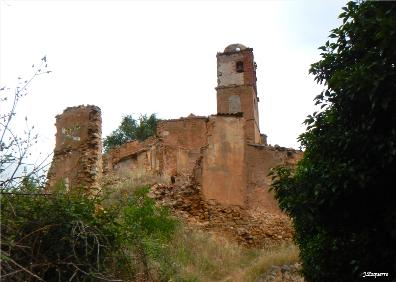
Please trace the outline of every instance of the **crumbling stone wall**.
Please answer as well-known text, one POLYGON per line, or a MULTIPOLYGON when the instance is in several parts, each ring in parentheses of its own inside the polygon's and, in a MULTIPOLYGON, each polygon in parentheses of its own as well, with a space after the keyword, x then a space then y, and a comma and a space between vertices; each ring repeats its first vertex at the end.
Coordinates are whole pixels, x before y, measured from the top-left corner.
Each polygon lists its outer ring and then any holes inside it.
POLYGON ((168 177, 173 177, 175 181, 181 182, 186 180, 191 173, 197 160, 201 155, 201 150, 207 143, 207 126, 208 118, 206 117, 190 115, 189 117, 162 121, 158 124, 157 131, 157 135, 163 146, 163 154, 159 154, 163 157, 163 166, 164 174, 168 177))
POLYGON ((195 165, 196 160, 201 156, 201 148, 207 144, 206 124, 208 117, 191 116, 190 117, 178 119, 161 121, 158 125, 156 135, 142 142, 136 141, 129 142, 117 148, 112 149, 104 156, 106 165, 106 172, 121 172, 130 171, 133 177, 147 179, 147 181, 154 182, 159 180, 164 183, 170 183, 173 181, 184 181, 191 173, 195 165))
POLYGON ((104 157, 104 172, 113 171, 121 169, 133 169, 140 168, 148 170, 152 170, 156 167, 155 163, 151 162, 155 161, 155 157, 153 161, 149 152, 155 147, 158 141, 155 137, 151 137, 141 142, 136 140, 124 144, 118 147, 111 149, 104 157), (139 158, 142 162, 135 162, 139 158), (147 156, 142 160, 142 155, 147 156))
POLYGON ((101 111, 99 107, 91 105, 81 106, 66 108, 64 112, 56 117, 56 126, 57 130, 56 137, 56 143, 52 163, 48 173, 47 189, 51 189, 58 183, 63 181, 68 189, 76 187, 83 187, 89 192, 97 188, 99 179, 102 172, 102 154, 101 131, 101 111))
MULTIPOLYGON (((281 213, 272 194, 268 192, 270 180, 267 175, 272 167, 282 164, 294 164, 302 153, 291 149, 268 146, 266 142, 266 136, 260 133, 259 127, 258 104, 256 81, 256 66, 254 62, 253 50, 240 44, 231 44, 225 48, 223 53, 217 53, 217 115, 205 117, 191 115, 185 118, 161 121, 157 126, 157 135, 142 142, 133 141, 111 150, 104 157, 104 173, 128 174, 132 178, 146 179, 147 184, 154 183, 181 184, 193 175, 201 187, 201 197, 206 201, 213 200, 224 206, 258 207, 274 213, 281 213)), ((57 117, 57 142, 52 166, 49 173, 49 186, 63 178, 69 186, 83 185, 89 187, 96 185, 101 168, 100 117, 100 109, 93 106, 67 108, 64 113, 57 117)))
POLYGON ((213 115, 209 117, 197 117, 193 116, 174 120, 168 120, 160 122, 157 128, 157 136, 150 138, 143 142, 133 141, 111 150, 105 157, 107 165, 111 171, 124 174, 127 170, 132 178, 143 179, 148 183, 182 184, 191 176, 195 177, 202 188, 201 195, 206 201, 214 200, 223 205, 228 206, 236 205, 253 208, 259 207, 269 212, 280 214, 281 212, 273 195, 268 191, 271 180, 267 175, 272 167, 282 164, 294 164, 302 152, 277 146, 273 147, 263 144, 252 144, 246 138, 246 121, 242 113, 213 115))
POLYGON ((272 168, 281 165, 295 165, 302 156, 302 152, 291 148, 286 148, 278 146, 274 146, 255 144, 247 144, 246 150, 247 168, 248 173, 247 182, 248 206, 251 208, 260 208, 269 212, 278 214, 282 213, 274 196, 269 190, 272 180, 268 174, 272 168))
POLYGON ((103 156, 104 164, 104 174, 114 174, 119 176, 126 177, 133 182, 144 184, 148 184, 156 182, 161 170, 158 156, 159 144, 159 140, 154 136, 141 142, 139 141, 132 141, 110 150, 103 156))
MULTIPOLYGON (((140 151, 144 151, 148 150, 148 148, 156 143, 156 141, 155 137, 150 137, 142 142, 137 140, 131 141, 110 150, 109 157, 110 158, 106 161, 116 164, 122 161, 126 158, 128 158, 140 152, 140 151)), ((109 169, 111 168, 107 168, 105 169, 109 169)))

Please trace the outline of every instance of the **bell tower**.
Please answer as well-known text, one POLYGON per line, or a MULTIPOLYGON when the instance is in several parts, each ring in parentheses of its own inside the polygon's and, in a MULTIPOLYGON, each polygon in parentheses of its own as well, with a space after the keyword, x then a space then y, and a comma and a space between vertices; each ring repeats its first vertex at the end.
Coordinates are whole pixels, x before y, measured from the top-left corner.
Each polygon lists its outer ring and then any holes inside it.
POLYGON ((257 144, 261 143, 261 139, 259 125, 258 102, 256 82, 256 65, 254 61, 253 48, 248 48, 241 44, 231 44, 225 48, 223 53, 217 53, 217 114, 227 114, 242 113, 246 121, 246 137, 248 142, 257 144))

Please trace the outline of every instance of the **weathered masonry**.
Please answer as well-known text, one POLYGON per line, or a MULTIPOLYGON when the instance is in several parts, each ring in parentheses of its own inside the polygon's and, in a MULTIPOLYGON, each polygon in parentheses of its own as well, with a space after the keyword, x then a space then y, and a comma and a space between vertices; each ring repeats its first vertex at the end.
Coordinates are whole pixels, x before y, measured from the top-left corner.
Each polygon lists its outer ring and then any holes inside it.
POLYGON ((98 188, 98 182, 102 173, 102 158, 101 127, 101 109, 95 106, 88 105, 68 108, 60 115, 56 116, 56 126, 57 130, 56 139, 56 145, 52 163, 48 173, 48 178, 47 187, 53 187, 62 181, 65 185, 67 189, 71 187, 81 187, 90 190, 98 188))
MULTIPOLYGON (((217 53, 217 113, 208 117, 191 115, 184 118, 161 121, 157 127, 156 135, 142 142, 133 141, 111 150, 103 157, 103 173, 128 173, 131 177, 144 179, 149 183, 182 183, 192 178, 199 187, 203 199, 207 201, 212 200, 222 205, 229 206, 237 205, 247 208, 261 207, 267 211, 276 213, 280 211, 274 198, 268 191, 270 180, 267 176, 271 167, 281 164, 294 164, 302 155, 301 151, 275 146, 267 145, 266 136, 260 133, 256 73, 256 65, 254 61, 253 50, 240 44, 233 44, 226 47, 223 53, 217 53)), ((79 167, 75 162, 70 161, 61 168, 53 169, 50 182, 63 177, 75 180, 73 169, 69 164, 79 167)), ((93 166, 85 171, 96 171, 101 165, 91 162, 93 166)), ((62 147, 57 142, 64 142, 57 137, 56 153, 62 147)), ((91 184, 89 174, 83 174, 88 177, 86 183, 91 184)), ((58 135, 63 136, 59 132, 63 127, 58 126, 58 135)), ((102 161, 100 157, 94 157, 94 160, 102 161)), ((70 185, 74 185, 73 180, 69 180, 70 185)), ((62 119, 66 112, 57 119, 62 119)), ((87 156, 83 156, 77 163, 87 156)))
POLYGON ((224 53, 217 53, 217 76, 218 80, 217 93, 217 113, 242 113, 246 124, 245 128, 247 142, 259 144, 266 142, 261 139, 266 137, 261 136, 259 126, 258 101, 256 81, 256 66, 253 55, 253 49, 244 46, 240 44, 232 44, 225 48, 224 53))
POLYGON ((191 115, 185 118, 162 121, 158 126, 156 136, 143 142, 134 141, 110 151, 106 158, 106 168, 110 171, 128 171, 135 175, 150 178, 154 181, 160 180, 165 182, 178 181, 182 182, 189 177, 194 177, 201 187, 202 197, 206 200, 214 200, 223 205, 237 205, 251 208, 262 207, 271 212, 280 212, 277 204, 272 195, 267 191, 271 180, 267 176, 270 169, 276 165, 288 163, 293 164, 301 157, 301 152, 291 149, 269 146, 266 142, 266 136, 260 133, 257 89, 256 80, 256 65, 254 61, 253 50, 240 44, 233 44, 226 47, 223 53, 217 53, 217 114, 206 117, 191 115))

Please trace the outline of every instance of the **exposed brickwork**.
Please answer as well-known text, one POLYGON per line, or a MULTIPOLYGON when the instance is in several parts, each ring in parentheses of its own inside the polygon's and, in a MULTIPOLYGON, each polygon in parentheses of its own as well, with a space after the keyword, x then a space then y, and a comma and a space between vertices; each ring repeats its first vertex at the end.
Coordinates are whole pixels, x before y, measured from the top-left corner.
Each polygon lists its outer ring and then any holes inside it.
POLYGON ((253 49, 243 50, 242 52, 244 67, 244 84, 253 86, 255 92, 257 95, 256 84, 256 80, 257 82, 256 75, 256 65, 255 65, 253 53, 253 49))
POLYGON ((63 181, 69 189, 76 187, 83 187, 90 191, 97 187, 98 181, 102 172, 102 163, 101 126, 101 109, 95 106, 90 105, 67 108, 61 115, 56 116, 56 126, 57 130, 56 137, 56 144, 52 163, 48 173, 48 180, 47 185, 48 189, 53 188, 58 182, 63 181))

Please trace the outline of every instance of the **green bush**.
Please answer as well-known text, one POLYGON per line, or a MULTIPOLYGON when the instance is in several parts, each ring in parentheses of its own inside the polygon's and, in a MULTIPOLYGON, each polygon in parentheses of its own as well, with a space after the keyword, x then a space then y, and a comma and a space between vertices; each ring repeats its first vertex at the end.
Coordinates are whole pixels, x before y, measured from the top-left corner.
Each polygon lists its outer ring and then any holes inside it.
POLYGON ((396 166, 396 2, 363 1, 348 3, 339 17, 344 20, 342 25, 331 32, 329 41, 322 47, 322 60, 312 65, 310 72, 315 75, 315 80, 327 87, 315 100, 320 109, 306 119, 307 131, 298 138, 305 149, 304 156, 295 170, 285 167, 277 168, 274 172, 273 188, 281 206, 293 219, 296 232, 296 240, 300 248, 304 274, 307 281, 359 281, 364 272, 387 273, 393 280, 396 276, 396 219, 395 198, 396 166))
POLYGON ((158 122, 160 121, 154 113, 149 116, 145 115, 140 115, 138 119, 134 119, 132 115, 123 116, 121 123, 118 128, 111 133, 111 134, 104 138, 103 143, 104 151, 107 152, 111 149, 119 146, 128 142, 136 140, 143 141, 148 138, 155 135, 158 122))
POLYGON ((2 194, 1 199, 1 271, 2 281, 96 281, 100 280, 121 281, 118 279, 135 280, 139 276, 144 277, 148 280, 154 276, 163 279, 163 275, 169 275, 169 270, 165 271, 158 266, 161 257, 166 256, 165 250, 166 244, 173 234, 176 223, 165 209, 156 207, 151 199, 147 197, 147 188, 139 189, 116 200, 109 201, 111 195, 101 196, 93 198, 86 197, 77 190, 67 193, 60 189, 51 195, 35 195, 42 192, 37 188, 26 185, 24 187, 10 191, 17 194, 2 194))

